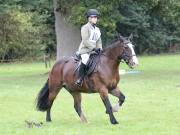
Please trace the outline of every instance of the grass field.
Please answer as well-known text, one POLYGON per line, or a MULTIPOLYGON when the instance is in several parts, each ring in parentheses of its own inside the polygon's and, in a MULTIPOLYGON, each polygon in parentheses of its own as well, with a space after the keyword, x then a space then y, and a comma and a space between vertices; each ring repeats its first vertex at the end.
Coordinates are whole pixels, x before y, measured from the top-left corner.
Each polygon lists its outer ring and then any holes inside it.
MULTIPOLYGON (((136 69, 142 71, 140 74, 129 74, 121 76, 121 80, 119 86, 124 94, 126 95, 126 100, 121 110, 117 113, 114 114, 120 124, 118 125, 111 125, 108 117, 105 113, 105 109, 101 100, 98 94, 83 94, 82 108, 88 120, 87 124, 80 123, 80 120, 73 107, 73 100, 69 93, 64 90, 61 91, 54 103, 52 110, 52 123, 45 123, 45 113, 36 111, 35 106, 35 99, 39 91, 44 84, 47 78, 47 74, 44 74, 50 70, 45 68, 43 63, 24 63, 0 64, 0 135, 180 135, 180 55, 164 55, 162 56, 145 56, 139 58, 140 66, 136 69), (41 121, 45 124, 40 128, 28 128, 25 124, 25 120, 41 122, 41 121)), ((110 96, 110 99, 113 105, 117 102, 116 98, 110 96)), ((129 69, 123 63, 123 69, 129 69)))

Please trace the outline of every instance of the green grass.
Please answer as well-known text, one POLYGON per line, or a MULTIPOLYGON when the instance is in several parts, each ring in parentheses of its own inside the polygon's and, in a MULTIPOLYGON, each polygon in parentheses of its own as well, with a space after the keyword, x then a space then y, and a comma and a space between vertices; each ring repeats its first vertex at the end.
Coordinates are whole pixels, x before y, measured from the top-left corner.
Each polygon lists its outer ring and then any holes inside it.
MULTIPOLYGON (((44 84, 47 78, 47 74, 44 74, 50 69, 45 69, 43 63, 24 63, 2 64, 0 66, 0 135, 76 135, 143 135, 180 135, 180 59, 180 55, 164 55, 162 56, 147 56, 139 57, 140 65, 137 69, 143 72, 140 74, 134 74, 122 75, 119 87, 126 96, 126 100, 121 110, 117 113, 114 114, 120 124, 115 126, 110 124, 108 116, 105 113, 105 109, 101 100, 98 94, 83 94, 82 107, 85 114, 88 120, 87 124, 81 123, 78 116, 74 110, 73 105, 73 100, 69 93, 64 90, 61 91, 54 103, 52 110, 52 123, 45 123, 45 113, 39 112, 35 110, 35 99, 39 91, 44 84), (41 121, 45 124, 40 128, 27 128, 25 124, 25 120, 41 122, 41 121)), ((110 96, 111 104, 115 104, 118 100, 114 97, 110 96)), ((122 68, 129 69, 123 63, 122 68)))

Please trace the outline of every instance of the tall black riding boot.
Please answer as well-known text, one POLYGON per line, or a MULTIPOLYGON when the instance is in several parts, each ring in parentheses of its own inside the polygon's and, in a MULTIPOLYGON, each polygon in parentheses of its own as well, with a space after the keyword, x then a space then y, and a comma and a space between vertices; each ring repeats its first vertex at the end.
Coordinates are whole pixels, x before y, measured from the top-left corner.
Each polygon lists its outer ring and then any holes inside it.
POLYGON ((74 83, 77 85, 81 87, 83 83, 83 81, 86 71, 86 65, 82 63, 81 63, 78 75, 78 80, 74 83))

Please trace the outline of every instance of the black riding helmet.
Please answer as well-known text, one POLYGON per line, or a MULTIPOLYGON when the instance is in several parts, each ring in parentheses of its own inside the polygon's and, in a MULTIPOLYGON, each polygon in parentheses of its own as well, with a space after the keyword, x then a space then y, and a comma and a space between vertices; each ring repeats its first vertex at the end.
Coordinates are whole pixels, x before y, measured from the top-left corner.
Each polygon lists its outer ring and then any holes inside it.
POLYGON ((89 9, 86 14, 87 18, 91 16, 97 16, 97 17, 101 14, 95 9, 89 9))

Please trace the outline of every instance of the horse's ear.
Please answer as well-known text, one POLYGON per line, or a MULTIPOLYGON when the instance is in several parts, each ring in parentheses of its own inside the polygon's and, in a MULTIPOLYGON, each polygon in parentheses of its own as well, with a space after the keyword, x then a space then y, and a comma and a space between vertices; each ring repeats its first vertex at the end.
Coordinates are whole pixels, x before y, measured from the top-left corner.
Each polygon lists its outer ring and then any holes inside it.
POLYGON ((123 37, 120 32, 119 34, 118 32, 118 38, 121 42, 123 38, 123 37))
POLYGON ((133 39, 133 35, 132 32, 128 38, 130 40, 131 40, 133 39))

